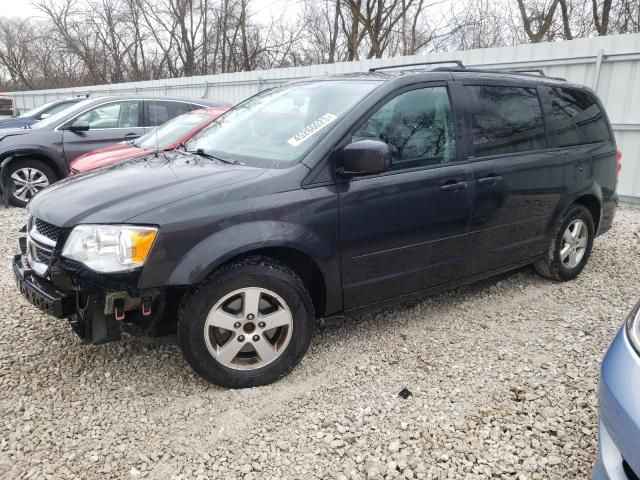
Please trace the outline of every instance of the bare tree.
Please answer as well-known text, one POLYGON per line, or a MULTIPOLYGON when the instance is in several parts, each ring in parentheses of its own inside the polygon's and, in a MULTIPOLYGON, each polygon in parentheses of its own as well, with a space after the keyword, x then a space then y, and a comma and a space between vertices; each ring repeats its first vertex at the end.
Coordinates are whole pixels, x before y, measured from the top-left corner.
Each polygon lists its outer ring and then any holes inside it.
POLYGON ((62 87, 142 80, 333 62, 461 49, 479 48, 640 31, 640 0, 299 0, 300 12, 269 19, 255 0, 35 0, 37 8, 44 14, 44 20, 0 18, 0 87, 5 90, 62 87))
POLYGON ((528 12, 523 0, 517 0, 518 5, 525 32, 531 42, 536 43, 543 41, 549 32, 554 20, 554 17, 559 0, 552 0, 550 4, 536 2, 532 2, 530 10, 528 12))

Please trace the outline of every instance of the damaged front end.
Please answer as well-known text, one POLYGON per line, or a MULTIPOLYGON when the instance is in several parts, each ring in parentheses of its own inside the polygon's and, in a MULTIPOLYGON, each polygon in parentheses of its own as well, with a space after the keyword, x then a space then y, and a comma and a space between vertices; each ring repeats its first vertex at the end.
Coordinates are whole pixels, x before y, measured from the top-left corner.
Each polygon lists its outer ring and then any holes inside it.
POLYGON ((25 298, 49 315, 58 318, 66 318, 77 335, 86 343, 101 344, 119 340, 123 331, 135 335, 158 335, 165 311, 165 291, 159 288, 142 290, 137 287, 141 269, 126 272, 110 273, 97 273, 79 262, 64 257, 60 254, 72 230, 62 229, 36 218, 30 217, 28 224, 22 231, 27 234, 19 239, 20 253, 13 258, 13 269, 18 287, 25 298))

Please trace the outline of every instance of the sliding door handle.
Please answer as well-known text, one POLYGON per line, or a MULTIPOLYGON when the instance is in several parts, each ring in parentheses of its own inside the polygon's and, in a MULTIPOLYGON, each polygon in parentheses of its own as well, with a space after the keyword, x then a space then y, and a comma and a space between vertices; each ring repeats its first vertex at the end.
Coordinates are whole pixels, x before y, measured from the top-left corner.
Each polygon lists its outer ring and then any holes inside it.
POLYGON ((467 188, 468 186, 467 182, 459 182, 451 181, 453 182, 448 182, 440 186, 440 190, 443 191, 450 192, 454 192, 464 188, 467 188))
POLYGON ((489 176, 478 179, 477 178, 477 183, 481 185, 494 185, 502 181, 502 176, 496 175, 492 175, 494 176, 489 176))

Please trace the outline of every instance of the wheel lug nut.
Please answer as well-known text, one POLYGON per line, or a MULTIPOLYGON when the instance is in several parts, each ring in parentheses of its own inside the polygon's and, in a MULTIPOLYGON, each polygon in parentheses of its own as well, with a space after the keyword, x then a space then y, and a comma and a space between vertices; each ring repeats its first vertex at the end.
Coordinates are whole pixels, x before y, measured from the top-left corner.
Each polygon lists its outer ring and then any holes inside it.
POLYGON ((241 342, 243 342, 245 339, 244 335, 239 335, 238 337, 238 341, 241 342))
POLYGON ((258 325, 260 328, 264 328, 266 326, 265 322, 259 322, 258 325))
POLYGON ((252 314, 248 314, 247 317, 248 320, 252 320, 254 319, 254 315, 252 314))
POLYGON ((236 322, 235 324, 234 322, 234 328, 236 328, 236 329, 241 327, 241 323, 240 322, 236 322))
POLYGON ((254 335, 253 337, 253 341, 259 341, 260 338, 259 335, 254 335))

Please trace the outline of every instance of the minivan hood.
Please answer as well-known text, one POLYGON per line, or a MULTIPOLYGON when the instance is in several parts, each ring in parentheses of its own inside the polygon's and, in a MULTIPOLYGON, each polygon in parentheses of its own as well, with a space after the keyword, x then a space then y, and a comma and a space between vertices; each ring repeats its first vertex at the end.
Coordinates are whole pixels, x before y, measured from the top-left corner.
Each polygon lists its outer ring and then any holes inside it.
POLYGON ((30 214, 56 226, 66 228, 82 223, 120 223, 148 211, 193 195, 223 188, 252 179, 264 173, 264 169, 224 164, 208 159, 176 153, 163 153, 114 164, 85 173, 68 177, 42 191, 31 200, 27 207, 30 214))

